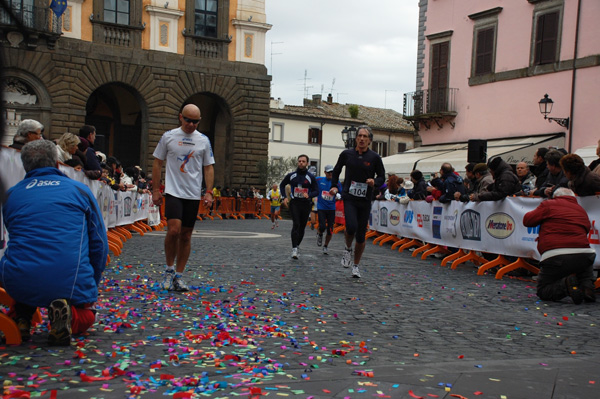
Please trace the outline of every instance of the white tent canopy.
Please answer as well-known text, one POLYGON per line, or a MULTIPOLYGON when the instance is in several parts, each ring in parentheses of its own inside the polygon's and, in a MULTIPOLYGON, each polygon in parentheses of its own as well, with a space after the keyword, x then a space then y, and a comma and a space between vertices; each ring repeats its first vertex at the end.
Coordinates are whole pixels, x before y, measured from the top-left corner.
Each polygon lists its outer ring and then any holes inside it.
MULTIPOLYGON (((387 172, 393 172, 404 177, 408 176, 412 170, 417 169, 426 175, 438 172, 445 161, 451 163, 457 172, 464 173, 464 168, 467 163, 468 143, 461 143, 430 145, 418 147, 402 153, 383 158, 383 162, 387 172)), ((500 156, 509 163, 526 162, 531 165, 533 164, 533 155, 538 147, 555 147, 560 148, 564 147, 564 134, 556 134, 488 140, 487 145, 487 158, 500 156)))
POLYGON ((598 157, 596 153, 597 147, 596 145, 592 146, 589 146, 583 147, 575 151, 574 153, 580 156, 584 161, 585 165, 589 165, 594 160, 598 159, 598 157))

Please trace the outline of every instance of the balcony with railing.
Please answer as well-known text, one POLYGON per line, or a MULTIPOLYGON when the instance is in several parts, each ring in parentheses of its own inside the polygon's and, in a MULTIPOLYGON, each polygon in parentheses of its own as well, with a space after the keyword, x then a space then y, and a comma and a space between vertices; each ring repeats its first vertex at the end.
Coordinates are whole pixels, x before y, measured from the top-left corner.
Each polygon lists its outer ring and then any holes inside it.
POLYGON ((145 24, 139 25, 127 25, 104 21, 98 18, 98 15, 93 15, 89 18, 93 25, 93 38, 94 42, 124 48, 141 48, 142 37, 142 33, 145 28, 145 24))
POLYGON ((229 39, 221 39, 209 37, 192 35, 184 31, 183 35, 185 38, 185 54, 203 58, 218 59, 227 59, 227 54, 228 44, 232 41, 229 39))
POLYGON ((14 2, 9 5, 10 13, 3 8, 0 8, 0 29, 2 41, 7 42, 12 47, 20 47, 25 45, 28 48, 35 48, 41 43, 45 42, 50 49, 54 48, 56 42, 60 36, 62 31, 62 20, 56 17, 52 10, 47 7, 40 7, 22 2, 14 2))
POLYGON ((403 118, 409 121, 418 130, 421 123, 428 129, 431 127, 431 122, 435 122, 441 129, 444 122, 449 122, 454 129, 454 124, 453 119, 457 116, 456 107, 456 97, 458 89, 454 88, 447 88, 443 89, 432 89, 422 90, 404 94, 403 107, 403 118))

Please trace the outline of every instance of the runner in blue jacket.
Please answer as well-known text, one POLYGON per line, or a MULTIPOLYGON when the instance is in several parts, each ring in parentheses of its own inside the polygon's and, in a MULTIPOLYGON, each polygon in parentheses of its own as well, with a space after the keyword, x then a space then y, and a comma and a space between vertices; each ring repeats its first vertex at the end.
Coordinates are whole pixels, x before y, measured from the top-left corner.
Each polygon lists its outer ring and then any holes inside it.
MULTIPOLYGON (((327 233, 323 249, 323 254, 327 256, 329 242, 331 241, 335 219, 336 201, 336 195, 330 195, 332 175, 333 169, 333 165, 326 165, 324 169, 325 175, 317 178, 317 184, 319 189, 319 193, 317 203, 318 222, 317 245, 321 246, 323 242, 323 234, 327 229, 327 233)), ((342 186, 338 181, 337 190, 342 191, 342 186)))

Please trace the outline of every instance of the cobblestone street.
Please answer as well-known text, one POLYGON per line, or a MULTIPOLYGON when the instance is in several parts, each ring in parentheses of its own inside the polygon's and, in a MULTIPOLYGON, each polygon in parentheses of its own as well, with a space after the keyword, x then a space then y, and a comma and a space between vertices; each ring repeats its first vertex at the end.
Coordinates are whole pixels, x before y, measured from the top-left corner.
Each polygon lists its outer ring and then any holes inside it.
POLYGON ((189 293, 162 292, 158 286, 164 266, 163 231, 137 235, 125 243, 123 253, 108 265, 101 294, 99 324, 69 349, 48 348, 43 324, 28 345, 4 348, 0 376, 6 386, 21 386, 32 394, 58 389, 57 398, 82 397, 82 390, 89 397, 162 397, 165 392, 175 397, 254 397, 343 398, 376 397, 403 398, 600 398, 598 320, 599 304, 574 305, 568 298, 559 303, 538 302, 533 280, 512 277, 496 280, 492 274, 477 277, 475 265, 466 263, 454 270, 440 266, 440 259, 422 260, 390 249, 391 244, 375 245, 369 239, 361 267, 362 279, 354 279, 340 264, 343 245, 341 234, 334 235, 328 256, 316 245, 315 232, 307 229, 298 260, 291 259, 290 221, 282 221, 274 231, 267 220, 218 220, 197 222, 186 277, 193 289, 189 293))

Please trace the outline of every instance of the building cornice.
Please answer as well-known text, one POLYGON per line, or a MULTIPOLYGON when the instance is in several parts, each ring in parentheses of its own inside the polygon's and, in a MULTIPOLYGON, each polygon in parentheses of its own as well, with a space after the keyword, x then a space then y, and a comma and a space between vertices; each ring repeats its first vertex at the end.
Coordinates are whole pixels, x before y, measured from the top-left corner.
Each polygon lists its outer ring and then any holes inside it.
POLYGON ((503 9, 502 7, 495 7, 495 8, 468 15, 468 17, 472 20, 476 20, 498 15, 503 9))
POLYGON ((185 13, 186 12, 176 9, 167 8, 163 7, 159 7, 151 5, 146 5, 145 9, 150 15, 167 16, 173 18, 178 18, 184 15, 185 13))
POLYGON ((236 19, 232 19, 232 25, 236 27, 247 28, 254 30, 266 32, 272 28, 272 26, 273 25, 264 23, 249 21, 240 20, 236 19))

